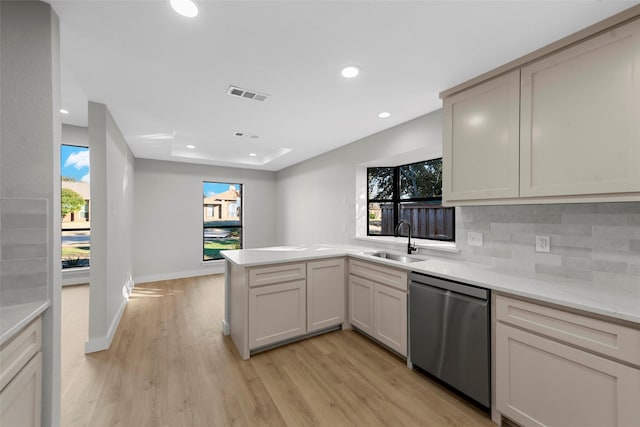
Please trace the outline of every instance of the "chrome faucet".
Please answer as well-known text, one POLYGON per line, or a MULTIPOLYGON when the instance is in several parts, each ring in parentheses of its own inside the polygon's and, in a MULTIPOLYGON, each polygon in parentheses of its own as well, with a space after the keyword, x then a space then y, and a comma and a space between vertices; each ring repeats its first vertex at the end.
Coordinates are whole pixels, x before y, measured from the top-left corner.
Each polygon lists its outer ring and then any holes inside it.
POLYGON ((417 247, 416 246, 411 244, 411 227, 410 223, 406 222, 405 220, 401 220, 397 225, 395 229, 395 237, 399 237, 399 229, 402 224, 406 224, 408 228, 408 239, 407 250, 407 254, 411 254, 413 251, 417 251, 417 247))

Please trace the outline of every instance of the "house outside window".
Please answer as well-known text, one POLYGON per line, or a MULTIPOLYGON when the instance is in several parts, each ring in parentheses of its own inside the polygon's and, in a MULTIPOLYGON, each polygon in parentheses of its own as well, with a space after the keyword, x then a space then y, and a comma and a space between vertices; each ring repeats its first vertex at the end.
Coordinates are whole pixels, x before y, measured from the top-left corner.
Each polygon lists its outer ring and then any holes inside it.
POLYGON ((207 261, 223 259, 220 252, 224 250, 239 249, 243 248, 242 221, 242 183, 205 182, 203 184, 203 260, 207 261))
MULTIPOLYGON (((455 225, 454 208, 442 207, 442 158, 393 167, 375 167, 367 169, 368 201, 367 236, 394 236, 396 226, 402 219, 411 225, 413 238, 447 241, 455 241, 455 225)), ((408 232, 407 227, 400 227, 400 236, 406 236, 408 232)))

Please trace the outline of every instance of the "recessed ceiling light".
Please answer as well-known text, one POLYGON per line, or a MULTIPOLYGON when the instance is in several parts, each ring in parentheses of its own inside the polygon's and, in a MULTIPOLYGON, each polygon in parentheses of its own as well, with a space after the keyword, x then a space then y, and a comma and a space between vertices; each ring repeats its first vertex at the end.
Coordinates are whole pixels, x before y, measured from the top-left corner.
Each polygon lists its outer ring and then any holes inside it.
POLYGON ((198 15, 198 8, 196 4, 191 0, 170 0, 170 3, 173 9, 178 13, 183 16, 191 18, 198 15))
POLYGON ((255 153, 249 153, 249 156, 254 157, 258 154, 255 153))
POLYGON ((238 132, 234 132, 234 136, 242 137, 245 134, 242 132, 236 131, 238 132))
POLYGON ((65 109, 61 109, 59 110, 61 114, 69 114, 69 111, 65 109))
POLYGON ((260 137, 257 135, 251 135, 250 138, 253 139, 257 139, 260 137))
POLYGON ((341 72, 342 76, 346 78, 352 78, 356 77, 359 73, 360 71, 359 67, 355 66, 348 66, 344 68, 343 68, 341 72))
POLYGON ((392 115, 388 112, 382 112, 378 114, 379 119, 380 118, 384 118, 382 119, 390 117, 392 115))
POLYGON ((186 147, 189 149, 194 149, 197 147, 194 145, 187 145, 186 147))

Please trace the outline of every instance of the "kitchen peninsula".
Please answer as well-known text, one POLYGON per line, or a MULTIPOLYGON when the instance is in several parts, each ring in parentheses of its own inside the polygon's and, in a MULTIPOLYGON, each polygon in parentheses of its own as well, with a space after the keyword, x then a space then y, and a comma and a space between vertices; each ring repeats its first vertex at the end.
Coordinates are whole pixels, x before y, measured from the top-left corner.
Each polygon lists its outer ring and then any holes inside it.
POLYGON ((320 245, 322 246, 286 246, 227 251, 221 252, 226 260, 226 309, 223 330, 228 334, 232 326, 232 311, 234 291, 231 287, 244 285, 243 280, 253 268, 342 257, 349 259, 360 259, 398 269, 432 275, 445 279, 459 281, 509 295, 557 305, 636 324, 640 327, 640 295, 630 292, 626 294, 609 292, 607 284, 590 282, 539 274, 516 273, 501 270, 497 267, 442 258, 431 257, 409 264, 372 256, 377 250, 373 248, 320 245))

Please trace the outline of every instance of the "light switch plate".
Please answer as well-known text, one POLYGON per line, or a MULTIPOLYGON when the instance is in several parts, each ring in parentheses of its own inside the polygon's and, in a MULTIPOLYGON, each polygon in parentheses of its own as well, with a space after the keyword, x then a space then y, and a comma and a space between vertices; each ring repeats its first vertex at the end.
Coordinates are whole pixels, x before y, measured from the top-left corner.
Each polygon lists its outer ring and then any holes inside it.
POLYGON ((540 236, 536 235, 536 252, 546 252, 546 253, 550 252, 550 237, 548 236, 540 236))
POLYGON ((480 232, 468 232, 468 245, 471 246, 479 246, 477 247, 483 246, 483 234, 480 232))

